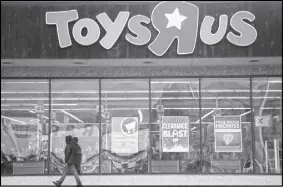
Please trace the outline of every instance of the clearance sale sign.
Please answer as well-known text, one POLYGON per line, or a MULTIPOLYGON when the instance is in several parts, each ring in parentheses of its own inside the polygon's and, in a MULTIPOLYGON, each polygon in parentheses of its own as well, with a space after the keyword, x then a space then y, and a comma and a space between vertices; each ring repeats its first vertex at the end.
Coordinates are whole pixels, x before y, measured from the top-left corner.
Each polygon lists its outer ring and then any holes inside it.
POLYGON ((162 119, 162 151, 165 152, 189 152, 189 120, 188 116, 163 116, 162 119))
POLYGON ((241 117, 239 116, 215 116, 214 119, 214 123, 215 143, 215 152, 242 152, 242 134, 241 121, 241 117))

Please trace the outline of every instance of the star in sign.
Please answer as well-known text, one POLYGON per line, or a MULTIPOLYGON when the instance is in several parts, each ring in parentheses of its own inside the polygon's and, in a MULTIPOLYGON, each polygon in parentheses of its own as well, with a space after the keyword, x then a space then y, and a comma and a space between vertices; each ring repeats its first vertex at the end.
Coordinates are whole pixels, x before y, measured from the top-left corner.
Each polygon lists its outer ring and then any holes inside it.
POLYGON ((178 29, 181 30, 181 23, 186 19, 188 18, 184 16, 179 13, 179 9, 177 8, 176 8, 173 13, 169 14, 165 14, 166 18, 168 19, 168 23, 166 28, 169 28, 174 26, 178 29))

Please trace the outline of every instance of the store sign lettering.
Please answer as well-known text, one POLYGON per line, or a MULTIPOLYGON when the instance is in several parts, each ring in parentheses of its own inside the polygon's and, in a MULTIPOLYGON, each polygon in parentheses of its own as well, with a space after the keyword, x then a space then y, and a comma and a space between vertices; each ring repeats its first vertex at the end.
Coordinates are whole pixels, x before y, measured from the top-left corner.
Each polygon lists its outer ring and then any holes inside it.
MULTIPOLYGON (((77 10, 62 11, 46 12, 46 25, 55 25, 60 47, 64 48, 72 46, 72 42, 69 30, 69 23, 78 20, 74 25, 72 29, 72 35, 75 41, 81 45, 86 46, 92 45, 98 41, 101 35, 99 23, 106 32, 105 36, 99 41, 100 45, 106 49, 111 49, 117 41, 126 25, 131 32, 125 35, 126 40, 133 45, 140 46, 148 44, 151 39, 151 31, 145 26, 151 23, 158 33, 155 39, 148 45, 148 49, 157 56, 163 56, 176 38, 178 42, 177 51, 178 55, 193 54, 197 38, 198 37, 199 9, 196 5, 183 1, 165 1, 158 4, 153 10, 150 18, 143 15, 135 15, 129 19, 130 12, 126 11, 121 11, 113 22, 105 12, 101 13, 96 16, 97 21, 89 18, 85 18, 79 19, 77 10), (82 32, 83 27, 87 29, 87 34, 83 37, 82 32)), ((209 16, 205 16, 200 26, 200 31, 199 35, 202 42, 208 45, 214 45, 221 41, 225 36, 228 25, 234 30, 227 33, 226 38, 230 43, 239 46, 248 46, 255 42, 257 36, 257 32, 255 28, 245 21, 252 22, 255 20, 255 16, 251 13, 247 11, 238 11, 228 21, 228 15, 224 14, 220 15, 218 28, 216 32, 212 33, 212 26, 216 18, 209 16)))
POLYGON ((241 116, 215 116, 214 119, 214 127, 215 147, 215 152, 242 152, 242 133, 241 120, 241 116))
POLYGON ((162 145, 162 151, 165 152, 188 152, 189 150, 189 120, 188 116, 162 116, 162 127, 161 131, 162 145))

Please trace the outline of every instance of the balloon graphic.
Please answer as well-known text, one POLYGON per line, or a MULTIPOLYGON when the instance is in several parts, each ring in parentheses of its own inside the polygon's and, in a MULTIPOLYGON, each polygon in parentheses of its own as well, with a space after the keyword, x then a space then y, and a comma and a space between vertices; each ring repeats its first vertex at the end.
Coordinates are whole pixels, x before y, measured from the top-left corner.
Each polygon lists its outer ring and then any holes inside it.
POLYGON ((225 134, 223 137, 223 139, 226 145, 229 145, 232 141, 234 137, 232 134, 225 134))

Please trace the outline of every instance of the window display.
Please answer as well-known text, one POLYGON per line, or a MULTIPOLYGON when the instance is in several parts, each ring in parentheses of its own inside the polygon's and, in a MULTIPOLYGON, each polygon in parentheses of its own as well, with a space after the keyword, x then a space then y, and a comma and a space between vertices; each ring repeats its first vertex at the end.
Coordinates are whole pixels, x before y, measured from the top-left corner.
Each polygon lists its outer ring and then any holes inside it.
POLYGON ((242 173, 253 172, 252 164, 247 164, 252 162, 252 140, 251 121, 250 90, 250 80, 247 78, 235 78, 231 79, 219 78, 207 78, 201 79, 201 98, 202 108, 201 113, 202 127, 204 135, 202 138, 202 143, 203 159, 204 163, 207 163, 207 166, 203 165, 203 173, 242 173))
POLYGON ((50 137, 51 143, 50 164, 50 173, 55 174, 62 174, 64 167, 64 160, 65 138, 66 136, 70 135, 78 138, 78 143, 81 147, 82 151, 82 156, 81 173, 99 173, 99 124, 98 117, 99 115, 95 107, 99 105, 99 97, 98 80, 52 80, 51 93, 51 97, 52 121, 51 120, 52 130, 50 137))
POLYGON ((188 152, 189 150, 189 132, 188 134, 189 128, 189 120, 188 116, 162 116, 161 121, 162 127, 159 128, 161 128, 161 132, 162 152, 188 152))
POLYGON ((253 93, 253 97, 254 123, 255 123, 254 130, 254 147, 255 154, 254 158, 255 166, 255 173, 282 173, 282 77, 280 78, 264 77, 266 78, 253 78, 252 81, 253 93))
POLYGON ((120 79, 48 79, 25 80, 11 79, 1 80, 1 175, 10 175, 61 174, 65 165, 64 160, 65 137, 71 135, 78 138, 78 142, 82 150, 81 174, 124 174, 169 173, 173 174, 222 173, 246 173, 278 174, 282 173, 282 77, 260 77, 258 78, 204 78, 120 79))
POLYGON ((48 126, 49 120, 48 116, 49 112, 48 96, 49 90, 49 80, 27 80, 23 81, 19 80, 1 80, 1 175, 33 174, 48 174, 48 146, 46 146, 46 141, 48 141, 48 126))
POLYGON ((175 79, 152 79, 151 82, 151 119, 152 150, 151 167, 153 173, 195 173, 200 172, 200 168, 195 167, 196 163, 200 160, 200 133, 199 112, 199 79, 175 79))
POLYGON ((129 79, 116 79, 114 80, 110 79, 108 80, 102 80, 101 88, 101 101, 102 107, 101 106, 102 143, 102 150, 101 154, 102 158, 101 173, 148 173, 149 171, 148 165, 149 149, 149 112, 148 108, 149 104, 149 80, 129 79))
POLYGON ((214 116, 214 128, 215 148, 215 152, 242 152, 242 133, 241 120, 241 116, 214 116))

